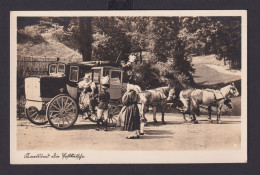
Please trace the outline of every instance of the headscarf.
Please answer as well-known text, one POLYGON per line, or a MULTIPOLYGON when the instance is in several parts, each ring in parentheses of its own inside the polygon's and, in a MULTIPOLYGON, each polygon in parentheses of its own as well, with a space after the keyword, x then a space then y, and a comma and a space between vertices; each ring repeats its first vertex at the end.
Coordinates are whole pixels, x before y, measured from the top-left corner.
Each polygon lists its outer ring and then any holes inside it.
POLYGON ((132 84, 128 83, 127 86, 127 91, 133 90, 137 92, 135 93, 140 93, 141 92, 141 88, 137 85, 132 84))

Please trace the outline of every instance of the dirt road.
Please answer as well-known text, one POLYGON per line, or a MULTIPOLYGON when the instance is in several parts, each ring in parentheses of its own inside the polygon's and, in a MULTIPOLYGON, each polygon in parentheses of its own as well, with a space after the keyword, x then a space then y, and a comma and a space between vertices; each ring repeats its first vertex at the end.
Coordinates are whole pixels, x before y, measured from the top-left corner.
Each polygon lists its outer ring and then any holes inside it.
MULTIPOLYGON (((109 128, 108 133, 102 130, 98 131, 94 131, 96 126, 93 122, 82 120, 80 115, 75 125, 71 129, 63 130, 57 130, 53 128, 48 124, 41 126, 34 125, 26 120, 18 120, 17 127, 17 140, 18 150, 81 150, 221 150, 240 149, 241 144, 241 121, 239 116, 222 116, 222 124, 208 123, 206 115, 198 117, 199 124, 193 124, 189 122, 184 123, 181 114, 166 113, 165 120, 167 124, 163 126, 161 123, 155 124, 152 123, 152 115, 147 113, 148 122, 145 128, 145 135, 138 139, 131 140, 124 138, 129 134, 125 131, 123 131, 119 128, 109 128)), ((159 120, 160 115, 159 112, 157 115, 159 120)))

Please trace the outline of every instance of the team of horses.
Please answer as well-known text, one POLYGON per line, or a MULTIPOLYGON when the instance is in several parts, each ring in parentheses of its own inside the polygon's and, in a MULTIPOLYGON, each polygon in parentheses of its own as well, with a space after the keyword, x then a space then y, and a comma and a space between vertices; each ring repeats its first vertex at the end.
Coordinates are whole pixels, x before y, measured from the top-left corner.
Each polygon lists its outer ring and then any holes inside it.
POLYGON ((159 105, 161 107, 162 117, 162 124, 165 124, 164 117, 165 110, 167 103, 177 98, 180 98, 176 99, 182 102, 181 107, 177 107, 183 115, 184 121, 187 121, 185 115, 186 113, 192 116, 192 123, 198 123, 196 116, 200 116, 200 106, 208 109, 209 115, 208 120, 212 123, 211 115, 212 107, 217 107, 217 120, 216 118, 217 124, 221 122, 220 116, 222 107, 225 105, 231 109, 232 107, 230 98, 239 96, 239 93, 233 82, 217 90, 211 89, 197 89, 191 88, 182 90, 177 96, 175 88, 170 86, 164 87, 143 91, 139 93, 140 96, 139 107, 141 115, 145 118, 145 113, 150 105, 153 109, 153 118, 154 122, 157 122, 156 117, 156 109, 159 105))

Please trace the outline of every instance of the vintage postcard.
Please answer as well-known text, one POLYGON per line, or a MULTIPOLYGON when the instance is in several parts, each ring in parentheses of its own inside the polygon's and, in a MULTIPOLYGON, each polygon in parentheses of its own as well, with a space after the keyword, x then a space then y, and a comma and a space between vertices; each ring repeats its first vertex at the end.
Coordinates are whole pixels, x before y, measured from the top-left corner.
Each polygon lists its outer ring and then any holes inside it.
POLYGON ((178 11, 170 10, 166 11, 16 11, 10 12, 10 75, 10 102, 10 164, 134 164, 165 163, 169 164, 182 163, 247 163, 247 10, 218 10, 202 11, 182 10, 178 11))

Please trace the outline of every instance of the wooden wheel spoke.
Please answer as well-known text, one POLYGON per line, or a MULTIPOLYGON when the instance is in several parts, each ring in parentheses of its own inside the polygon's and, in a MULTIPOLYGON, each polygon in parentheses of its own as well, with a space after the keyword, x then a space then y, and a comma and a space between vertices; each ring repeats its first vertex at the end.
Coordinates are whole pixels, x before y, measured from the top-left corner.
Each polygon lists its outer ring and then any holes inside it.
POLYGON ((31 117, 31 118, 38 113, 37 111, 35 112, 29 116, 31 117))
POLYGON ((54 123, 59 122, 60 121, 60 117, 57 117, 54 121, 54 123))
POLYGON ((66 109, 67 112, 74 111, 76 109, 73 107, 69 109, 66 109))
POLYGON ((114 107, 111 112, 111 114, 116 114, 117 110, 117 109, 118 108, 114 107))
POLYGON ((66 110, 68 99, 68 97, 65 102, 64 107, 66 110))
POLYGON ((34 121, 35 120, 40 116, 37 112, 35 119, 34 117, 34 121))
POLYGON ((50 110, 51 113, 59 113, 61 111, 56 111, 50 110))
POLYGON ((63 96, 61 99, 61 107, 63 108, 64 107, 63 100, 63 96))
POLYGON ((49 107, 47 110, 47 115, 51 125, 55 128, 58 129, 64 129, 68 128, 74 124, 75 123, 78 116, 78 110, 76 102, 70 97, 66 95, 61 95, 54 97, 54 98, 50 103, 49 107))
POLYGON ((118 120, 114 117, 110 118, 116 122, 118 120))
POLYGON ((49 121, 45 119, 47 118, 44 118, 45 115, 42 115, 38 109, 36 107, 32 106, 28 107, 30 108, 25 108, 25 114, 29 121, 34 124, 39 125, 43 125, 47 123, 49 121))
POLYGON ((56 102, 59 107, 60 109, 61 107, 59 103, 59 100, 57 98, 56 102))
POLYGON ((54 114, 56 115, 52 115, 51 118, 51 119, 55 119, 55 122, 57 118, 58 119, 59 118, 59 114, 54 114))
POLYGON ((67 107, 64 108, 66 109, 72 105, 74 103, 72 102, 70 103, 69 104, 67 107))
POLYGON ((70 124, 70 123, 67 118, 67 116, 63 117, 65 118, 68 124, 70 124))
POLYGON ((74 117, 73 113, 68 113, 67 112, 67 116, 71 119, 74 120, 74 117), (72 116, 70 115, 72 114, 72 116))
POLYGON ((57 109, 58 110, 60 110, 60 108, 59 108, 53 104, 52 105, 51 107, 53 107, 57 109))

